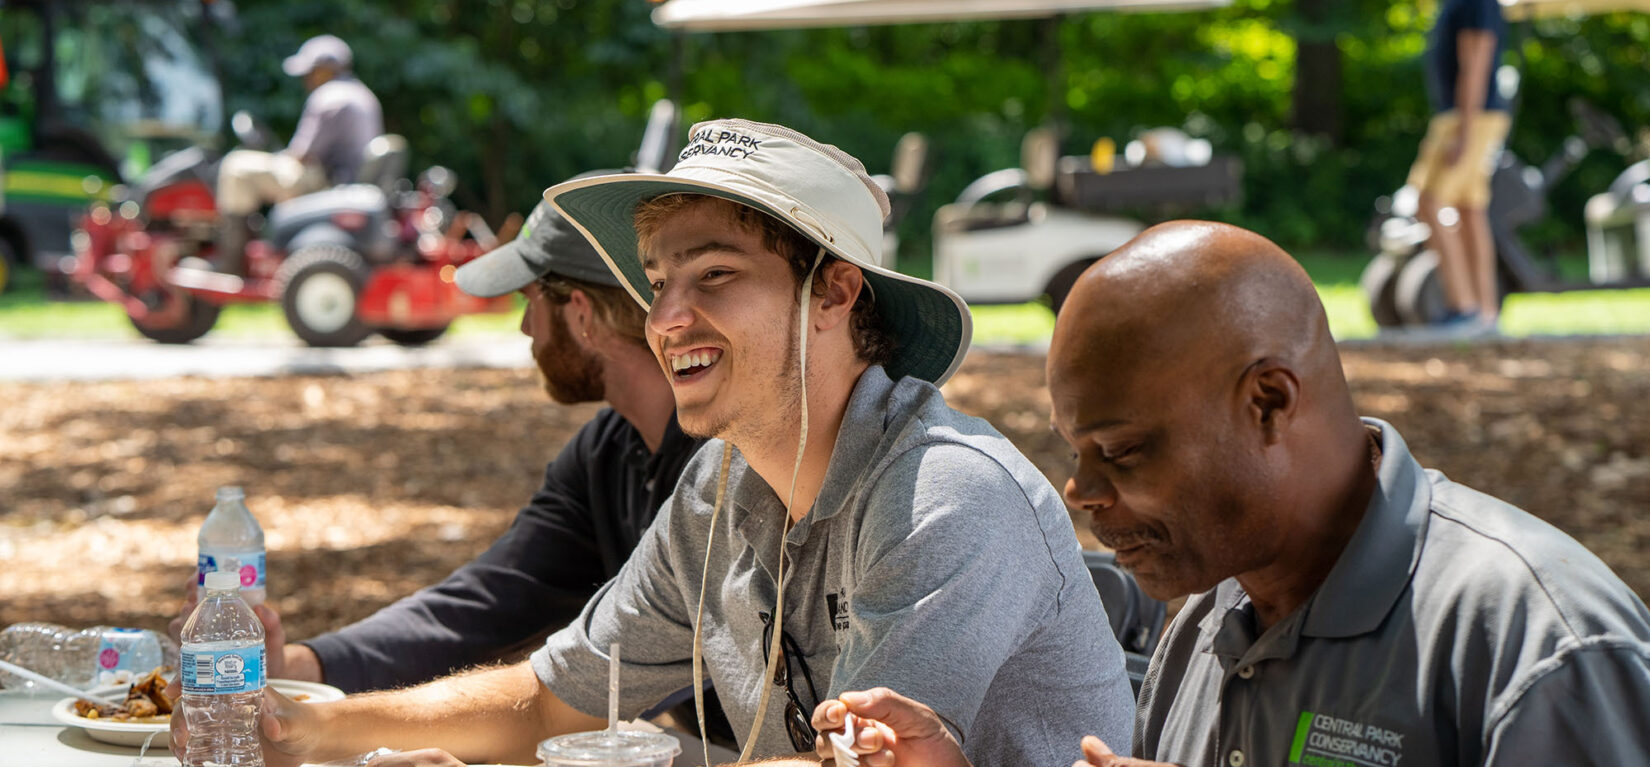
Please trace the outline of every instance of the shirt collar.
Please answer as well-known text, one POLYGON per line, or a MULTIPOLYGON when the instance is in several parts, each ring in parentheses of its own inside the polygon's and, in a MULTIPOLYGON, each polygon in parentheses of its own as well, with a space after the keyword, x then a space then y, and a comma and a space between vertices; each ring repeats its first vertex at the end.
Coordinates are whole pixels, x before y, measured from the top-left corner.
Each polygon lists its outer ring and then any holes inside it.
POLYGON ((836 437, 831 459, 821 489, 809 514, 798 524, 799 528, 824 521, 839 513, 858 492, 863 476, 880 454, 877 448, 885 435, 888 404, 895 385, 881 366, 872 365, 861 375, 852 392, 836 437))
POLYGON ((1199 624, 1200 628, 1204 633, 1211 634, 1215 633, 1221 626, 1225 612, 1238 606, 1247 597, 1240 584, 1234 578, 1227 578, 1216 585, 1212 596, 1213 602, 1213 607, 1203 618, 1199 624))
POLYGON ((1412 578, 1421 553, 1431 502, 1431 487, 1422 468, 1409 452, 1406 443, 1391 425, 1377 419, 1365 418, 1364 423, 1380 433, 1381 462, 1377 474, 1377 484, 1361 522, 1327 577, 1307 603, 1303 633, 1315 637, 1344 638, 1374 631, 1385 619, 1412 578))

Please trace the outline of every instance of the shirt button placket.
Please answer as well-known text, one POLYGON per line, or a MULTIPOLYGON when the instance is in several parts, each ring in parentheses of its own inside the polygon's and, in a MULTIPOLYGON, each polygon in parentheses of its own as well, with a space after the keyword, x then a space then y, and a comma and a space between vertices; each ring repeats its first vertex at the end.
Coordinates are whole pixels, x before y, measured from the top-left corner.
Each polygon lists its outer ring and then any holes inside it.
POLYGON ((1239 749, 1235 749, 1230 751, 1226 760, 1229 767, 1243 767, 1246 760, 1243 751, 1239 749))
POLYGON ((1255 668, 1251 665, 1245 665, 1247 666, 1240 667, 1236 673, 1239 678, 1246 680, 1252 679, 1255 674, 1255 668))

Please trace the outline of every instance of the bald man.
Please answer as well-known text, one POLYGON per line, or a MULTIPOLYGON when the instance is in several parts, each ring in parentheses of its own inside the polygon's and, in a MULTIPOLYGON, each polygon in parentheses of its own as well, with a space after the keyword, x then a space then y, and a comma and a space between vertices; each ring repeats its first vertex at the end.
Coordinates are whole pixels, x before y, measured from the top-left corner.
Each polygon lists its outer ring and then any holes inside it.
MULTIPOLYGON (((1650 753, 1650 611, 1603 563, 1567 535, 1517 508, 1421 468, 1391 424, 1357 417, 1323 310, 1310 279, 1293 259, 1263 237, 1235 227, 1203 222, 1175 222, 1151 228, 1083 273, 1056 325, 1048 362, 1054 428, 1074 447, 1078 465, 1065 490, 1070 505, 1091 512, 1093 531, 1156 599, 1192 595, 1159 644, 1139 700, 1131 759, 1091 736, 1083 741, 1081 765, 1296 765, 1406 767, 1412 765, 1643 764, 1650 753)), ((883 689, 823 703, 814 714, 821 731, 841 727, 846 709, 861 716, 857 743, 871 765, 966 765, 920 704, 883 689)))

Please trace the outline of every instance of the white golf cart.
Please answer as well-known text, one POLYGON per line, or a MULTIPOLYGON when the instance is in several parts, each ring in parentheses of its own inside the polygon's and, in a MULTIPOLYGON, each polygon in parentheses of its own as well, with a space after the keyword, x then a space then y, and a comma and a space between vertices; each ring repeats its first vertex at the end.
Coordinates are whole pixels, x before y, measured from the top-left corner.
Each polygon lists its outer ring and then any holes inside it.
MULTIPOLYGON (((1177 157, 1172 164, 1113 161, 1111 156, 1060 157, 1058 129, 1046 125, 1029 132, 1022 144, 1021 167, 994 171, 969 184, 954 201, 937 210, 933 226, 933 277, 972 304, 1019 303, 1047 296, 1056 312, 1080 271, 1135 236, 1147 225, 1131 215, 1142 212, 1152 217, 1230 203, 1240 194, 1241 164, 1229 157, 1177 157)), ((1231 0, 670 0, 654 10, 654 23, 666 28, 695 32, 833 27, 996 19, 1048 19, 1084 11, 1159 12, 1205 9, 1227 5, 1231 0)), ((894 202, 894 213, 884 225, 890 239, 884 259, 893 262, 893 231, 925 180, 926 143, 918 134, 908 134, 896 148, 891 175, 878 178, 894 202)))

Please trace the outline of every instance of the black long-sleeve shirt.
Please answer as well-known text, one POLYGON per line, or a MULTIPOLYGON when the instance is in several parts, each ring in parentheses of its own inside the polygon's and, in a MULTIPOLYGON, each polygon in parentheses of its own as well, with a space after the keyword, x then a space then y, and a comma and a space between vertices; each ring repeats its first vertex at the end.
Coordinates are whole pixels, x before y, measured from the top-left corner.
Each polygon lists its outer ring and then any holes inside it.
POLYGON ((416 684, 474 664, 523 655, 572 620, 599 587, 617 573, 673 489, 688 458, 701 443, 683 434, 672 417, 658 451, 650 454, 637 429, 611 409, 604 409, 578 432, 546 470, 543 485, 520 512, 509 530, 478 558, 460 567, 443 581, 407 597, 350 626, 303 642, 319 656, 326 682, 351 693, 416 684))

